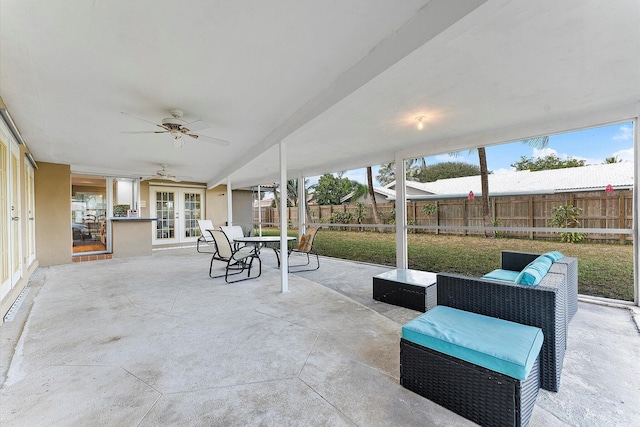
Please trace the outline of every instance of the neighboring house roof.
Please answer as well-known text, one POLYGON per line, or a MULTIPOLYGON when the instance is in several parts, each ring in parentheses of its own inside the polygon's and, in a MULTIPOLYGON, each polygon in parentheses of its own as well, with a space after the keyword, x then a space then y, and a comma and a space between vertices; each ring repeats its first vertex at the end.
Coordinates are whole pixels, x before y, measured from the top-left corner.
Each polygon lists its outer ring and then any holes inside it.
MULTIPOLYGON (((621 162, 623 163, 606 164, 532 172, 528 170, 503 174, 489 174, 489 189, 491 195, 537 193, 604 190, 610 184, 614 189, 633 188, 634 166, 633 162, 621 162)), ((419 198, 430 195, 439 196, 466 195, 472 190, 476 196, 481 195, 481 188, 480 175, 473 176, 438 180, 434 182, 423 183, 412 181, 406 181, 407 188, 414 189, 413 194, 407 194, 407 198, 419 198)), ((374 191, 385 196, 389 199, 395 199, 395 181, 383 187, 375 187, 374 191)))
POLYGON ((340 199, 340 202, 341 204, 346 202, 347 201, 348 201, 354 196, 356 192, 354 191, 352 191, 340 199))

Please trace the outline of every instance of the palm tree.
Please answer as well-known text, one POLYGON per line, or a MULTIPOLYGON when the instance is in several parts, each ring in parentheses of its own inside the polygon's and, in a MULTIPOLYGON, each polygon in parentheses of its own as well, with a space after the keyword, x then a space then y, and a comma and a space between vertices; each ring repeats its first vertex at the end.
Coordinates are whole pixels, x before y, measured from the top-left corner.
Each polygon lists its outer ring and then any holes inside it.
MULTIPOLYGON (((373 212, 374 220, 376 225, 382 224, 380 219, 376 201, 373 187, 372 168, 371 166, 367 166, 367 176, 368 190, 373 212)), ((379 232, 383 232, 384 230, 381 226, 378 229, 379 232)))
MULTIPOLYGON (((486 229, 491 225, 489 203, 489 189, 488 178, 489 170, 488 172, 486 153, 485 147, 479 147, 478 150, 479 163, 481 175, 482 208, 483 222, 483 226, 485 229, 485 237, 495 237, 495 234, 486 229)), ((547 146, 550 138, 547 136, 523 140, 522 142, 539 149, 547 146)))
POLYGON ((606 158, 605 157, 603 164, 609 164, 620 163, 618 156, 614 156, 606 158))

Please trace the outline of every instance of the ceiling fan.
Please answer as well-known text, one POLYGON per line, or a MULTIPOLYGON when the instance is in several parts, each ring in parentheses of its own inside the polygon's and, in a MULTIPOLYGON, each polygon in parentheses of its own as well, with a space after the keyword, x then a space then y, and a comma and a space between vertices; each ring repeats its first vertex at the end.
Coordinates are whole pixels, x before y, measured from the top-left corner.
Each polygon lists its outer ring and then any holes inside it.
POLYGON ((185 179, 190 179, 190 177, 182 176, 178 177, 172 174, 168 169, 168 164, 161 164, 161 169, 156 171, 156 175, 153 175, 141 178, 142 181, 145 181, 154 179, 167 180, 175 182, 179 182, 185 179))
POLYGON ((198 120, 191 122, 187 122, 181 119, 184 113, 180 110, 174 109, 169 112, 172 117, 162 119, 161 124, 158 124, 151 121, 125 112, 121 113, 143 121, 150 123, 163 129, 156 131, 144 131, 124 132, 122 133, 141 134, 147 134, 151 133, 160 134, 170 134, 174 139, 174 145, 178 148, 182 148, 184 144, 183 136, 188 136, 192 138, 224 146, 228 146, 230 141, 199 134, 200 131, 212 127, 202 120, 198 120))

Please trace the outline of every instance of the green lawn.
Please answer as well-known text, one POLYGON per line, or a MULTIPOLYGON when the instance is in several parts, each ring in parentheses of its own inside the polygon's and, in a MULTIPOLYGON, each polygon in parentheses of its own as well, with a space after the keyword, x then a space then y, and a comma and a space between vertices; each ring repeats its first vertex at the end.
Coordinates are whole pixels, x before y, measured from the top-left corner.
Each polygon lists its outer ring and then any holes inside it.
MULTIPOLYGON (((633 245, 599 244, 587 243, 571 244, 549 241, 504 238, 488 239, 481 237, 441 236, 426 234, 408 234, 408 248, 409 268, 438 272, 452 272, 476 276, 480 276, 492 270, 500 267, 500 251, 507 250, 540 253, 557 250, 566 255, 578 258, 579 274, 579 290, 581 294, 633 301, 633 245)), ((344 259, 394 266, 396 262, 395 257, 395 233, 384 233, 330 230, 323 227, 318 234, 314 243, 319 254, 344 259)), ((296 230, 290 230, 289 235, 296 236, 296 230)))

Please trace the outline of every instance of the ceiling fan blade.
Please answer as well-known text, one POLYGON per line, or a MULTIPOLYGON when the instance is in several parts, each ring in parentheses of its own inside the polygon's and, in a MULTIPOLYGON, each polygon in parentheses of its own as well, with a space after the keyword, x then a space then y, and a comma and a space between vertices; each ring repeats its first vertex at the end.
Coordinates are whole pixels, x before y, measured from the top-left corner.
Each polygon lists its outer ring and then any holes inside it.
POLYGON ((160 133, 164 133, 165 131, 160 132, 156 131, 123 131, 119 133, 130 134, 149 134, 160 133))
POLYGON ((210 128, 211 126, 205 122, 201 120, 199 120, 189 123, 187 123, 183 126, 186 128, 191 132, 195 132, 206 129, 210 128))
POLYGON ((125 112, 121 112, 121 114, 127 115, 129 116, 137 119, 154 125, 155 126, 161 126, 156 123, 151 121, 134 115, 130 113, 125 112))
POLYGON ((228 141, 217 138, 212 137, 203 135, 191 134, 186 134, 189 136, 193 138, 203 140, 203 141, 212 143, 223 146, 229 146, 230 142, 228 141))

